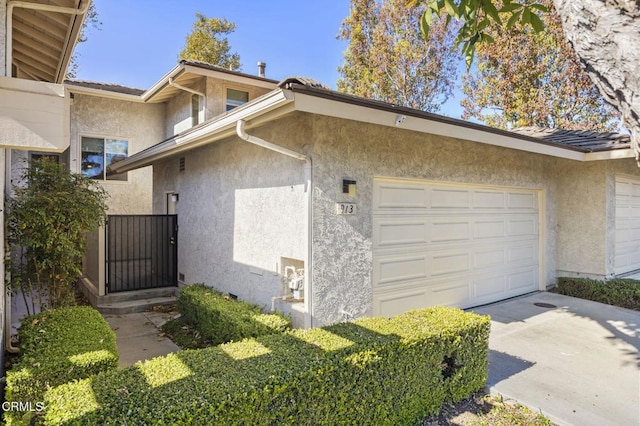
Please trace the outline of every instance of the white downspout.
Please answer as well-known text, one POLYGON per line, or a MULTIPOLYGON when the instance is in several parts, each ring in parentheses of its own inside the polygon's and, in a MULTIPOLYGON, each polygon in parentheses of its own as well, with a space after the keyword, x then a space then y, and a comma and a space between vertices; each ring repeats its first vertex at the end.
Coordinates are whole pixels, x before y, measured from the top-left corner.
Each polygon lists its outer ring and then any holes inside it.
POLYGON ((87 2, 81 9, 71 8, 46 4, 18 1, 9 1, 7 7, 6 30, 6 76, 11 78, 12 74, 12 31, 13 9, 16 7, 27 9, 45 11, 74 15, 83 15, 87 12, 90 2, 87 2))
POLYGON ((247 134, 244 129, 245 124, 245 120, 237 120, 236 133, 242 139, 248 142, 279 153, 296 159, 304 162, 305 186, 307 197, 305 208, 305 241, 307 249, 305 263, 306 270, 304 276, 304 284, 305 306, 306 311, 305 318, 305 328, 309 328, 313 327, 312 279, 312 210, 312 159, 308 156, 274 144, 258 137, 247 134))

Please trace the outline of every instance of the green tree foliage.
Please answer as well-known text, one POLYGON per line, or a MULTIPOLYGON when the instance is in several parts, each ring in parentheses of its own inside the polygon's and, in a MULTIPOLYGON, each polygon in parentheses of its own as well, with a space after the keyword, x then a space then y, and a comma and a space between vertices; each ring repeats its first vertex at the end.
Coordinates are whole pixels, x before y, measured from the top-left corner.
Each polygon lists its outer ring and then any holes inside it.
POLYGON ((337 84, 339 91, 417 109, 435 112, 451 96, 457 74, 456 66, 459 56, 455 53, 453 33, 447 31, 444 19, 435 22, 426 42, 415 30, 419 23, 421 10, 415 11, 406 8, 406 0, 352 0, 350 14, 343 22, 338 38, 344 40, 348 40, 348 46, 344 54, 344 63, 339 69, 341 76, 337 84))
MULTIPOLYGON (((89 6, 78 40, 78 43, 86 42, 88 39, 87 35, 88 27, 99 30, 102 24, 99 18, 99 16, 93 0, 89 6)), ((78 70, 78 55, 75 51, 67 67, 66 78, 75 78, 78 70)))
POLYGON ((509 27, 505 24, 486 31, 494 42, 478 44, 476 48, 476 66, 474 72, 463 77, 463 91, 466 96, 461 103, 464 108, 463 119, 476 118, 493 127, 508 129, 524 126, 599 131, 616 130, 618 113, 609 105, 605 103, 598 90, 583 70, 576 55, 564 36, 561 22, 550 0, 542 0, 543 5, 551 10, 541 18, 544 30, 537 32, 519 22, 509 27))
MULTIPOLYGON (((75 287, 80 269, 80 262, 85 252, 87 234, 104 223, 106 216, 106 192, 99 184, 81 175, 70 173, 66 167, 45 159, 32 161, 23 171, 20 185, 14 185, 14 196, 7 200, 6 224, 8 232, 8 239, 12 252, 10 267, 12 278, 10 287, 22 289, 24 295, 30 294, 33 302, 38 301, 40 309, 46 307, 50 309, 73 304, 75 287)), ((30 313, 35 313, 35 302, 30 313)))
POLYGON ((231 48, 227 36, 235 31, 236 24, 225 19, 215 18, 208 18, 200 13, 196 13, 196 21, 194 22, 192 31, 186 38, 186 43, 179 55, 180 59, 201 61, 236 71, 241 68, 239 54, 230 52, 231 48))
POLYGON ((445 17, 448 24, 453 18, 460 23, 456 39, 456 45, 461 47, 461 51, 465 56, 468 69, 471 65, 477 44, 492 43, 493 39, 490 30, 495 24, 509 28, 519 22, 523 25, 529 25, 537 32, 542 31, 544 27, 541 16, 548 11, 547 7, 537 2, 529 0, 504 0, 497 2, 490 0, 409 0, 404 3, 411 9, 416 8, 421 9, 420 28, 424 38, 427 39, 430 32, 434 30, 435 17, 441 18, 445 17), (498 8, 494 3, 499 4, 498 8))

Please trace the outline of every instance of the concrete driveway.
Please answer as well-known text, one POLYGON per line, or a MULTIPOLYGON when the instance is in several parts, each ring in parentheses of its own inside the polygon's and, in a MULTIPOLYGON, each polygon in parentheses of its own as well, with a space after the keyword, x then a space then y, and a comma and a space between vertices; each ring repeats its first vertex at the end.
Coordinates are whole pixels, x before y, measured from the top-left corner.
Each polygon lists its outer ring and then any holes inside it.
POLYGON ((499 394, 509 399, 513 399, 549 417, 552 421, 561 425, 640 425, 640 312, 615 307, 551 293, 542 292, 474 309, 475 313, 492 316, 488 386, 492 394, 499 394))

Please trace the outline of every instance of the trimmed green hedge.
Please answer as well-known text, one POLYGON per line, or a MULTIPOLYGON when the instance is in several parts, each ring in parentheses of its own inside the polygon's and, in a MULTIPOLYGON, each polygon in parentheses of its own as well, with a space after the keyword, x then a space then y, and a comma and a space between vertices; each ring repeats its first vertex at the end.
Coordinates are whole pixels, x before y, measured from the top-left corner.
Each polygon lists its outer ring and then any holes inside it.
POLYGON ((258 306, 241 301, 237 301, 202 284, 193 284, 181 289, 177 305, 178 310, 184 318, 188 322, 215 345, 232 341, 238 341, 247 338, 276 333, 280 333, 290 328, 290 320, 278 314, 264 314, 258 306))
POLYGON ((607 282, 582 278, 574 278, 560 277, 555 291, 560 294, 581 298, 621 307, 640 311, 640 281, 629 279, 614 279, 607 282))
POLYGON ((487 379, 489 318, 451 308, 438 307, 411 312, 395 318, 365 318, 320 329, 296 330, 198 350, 186 350, 140 363, 122 370, 106 372, 78 382, 65 384, 49 391, 46 396, 45 423, 49 425, 69 424, 134 425, 246 424, 257 425, 327 425, 346 424, 369 425, 398 425, 419 424, 428 415, 437 413, 443 402, 461 400, 484 386, 487 379))
MULTIPOLYGON (((6 392, 5 398, 7 402, 29 402, 33 404, 44 401, 44 395, 47 389, 78 379, 82 379, 107 370, 118 369, 118 354, 115 334, 97 310, 84 306, 82 307, 68 307, 47 311, 24 319, 19 330, 21 356, 18 362, 13 365, 7 373, 6 392)), ((17 420, 21 413, 6 412, 6 420, 17 420)))

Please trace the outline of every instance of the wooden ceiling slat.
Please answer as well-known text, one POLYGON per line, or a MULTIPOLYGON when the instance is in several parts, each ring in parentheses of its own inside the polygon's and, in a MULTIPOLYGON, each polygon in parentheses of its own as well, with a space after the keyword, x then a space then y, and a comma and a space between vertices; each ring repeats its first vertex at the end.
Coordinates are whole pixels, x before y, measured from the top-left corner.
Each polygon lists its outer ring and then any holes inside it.
POLYGON ((20 69, 29 74, 33 75, 37 77, 43 81, 52 81, 53 75, 36 68, 17 59, 13 61, 20 69))
POLYGON ((14 21, 14 28, 13 35, 14 39, 19 40, 23 39, 25 35, 26 36, 39 43, 41 43, 55 49, 60 50, 63 45, 63 41, 53 37, 51 37, 22 22, 14 21))
POLYGON ((31 39, 22 38, 14 40, 13 46, 16 51, 24 54, 30 56, 36 57, 42 55, 46 56, 47 58, 55 61, 59 61, 59 49, 54 49, 43 44, 39 44, 31 39))
POLYGON ((40 61, 36 59, 23 54, 19 52, 14 52, 13 58, 16 60, 28 65, 36 69, 42 70, 44 72, 48 74, 55 75, 57 69, 54 65, 53 67, 49 64, 40 61))
POLYGON ((49 20, 45 19, 45 15, 41 13, 32 13, 33 11, 25 9, 16 8, 14 11, 13 21, 20 20, 34 27, 38 31, 63 41, 67 35, 67 27, 59 25, 49 20))

